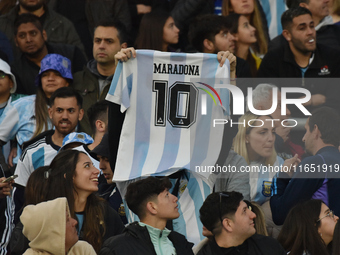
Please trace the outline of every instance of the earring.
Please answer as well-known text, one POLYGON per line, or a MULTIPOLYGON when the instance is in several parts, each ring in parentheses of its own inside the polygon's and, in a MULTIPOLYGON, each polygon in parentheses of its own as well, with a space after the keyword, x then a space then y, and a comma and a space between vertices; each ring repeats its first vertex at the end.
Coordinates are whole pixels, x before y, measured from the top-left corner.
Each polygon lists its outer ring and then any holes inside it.
POLYGON ((322 237, 322 233, 320 233, 321 238, 322 237))

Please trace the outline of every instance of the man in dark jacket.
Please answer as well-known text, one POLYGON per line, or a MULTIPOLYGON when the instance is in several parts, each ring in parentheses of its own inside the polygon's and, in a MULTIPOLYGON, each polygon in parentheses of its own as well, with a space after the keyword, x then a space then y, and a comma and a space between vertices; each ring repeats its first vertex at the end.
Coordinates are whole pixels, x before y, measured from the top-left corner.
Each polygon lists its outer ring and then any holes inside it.
POLYGON ((4 32, 9 40, 14 44, 14 24, 17 17, 21 14, 26 13, 30 13, 38 16, 48 37, 48 41, 54 43, 58 43, 71 44, 76 46, 82 51, 84 51, 84 48, 76 31, 72 23, 67 19, 61 15, 48 8, 45 4, 45 0, 30 1, 24 0, 19 0, 19 4, 15 7, 8 13, 0 17, 0 31, 4 32))
MULTIPOLYGON (((340 92, 338 84, 332 79, 324 79, 331 78, 340 77, 340 59, 333 57, 340 55, 340 52, 332 48, 317 43, 313 19, 311 13, 308 9, 301 7, 288 9, 282 16, 281 21, 283 29, 282 33, 286 40, 285 44, 270 51, 265 56, 257 73, 258 77, 299 78, 294 80, 290 79, 289 81, 281 79, 274 82, 277 86, 303 87, 309 90, 312 96, 310 100, 303 104, 308 110, 312 110, 323 105, 331 107, 340 111, 338 96, 340 92), (324 78, 322 79, 313 79, 315 78, 324 78)), ((293 117, 302 117, 298 115, 300 111, 290 108, 291 113, 293 117)))
POLYGON ((200 210, 200 218, 203 224, 208 230, 212 232, 213 236, 208 243, 203 246, 198 253, 198 255, 218 255, 222 254, 239 255, 284 255, 286 253, 279 243, 273 238, 255 234, 254 220, 256 216, 243 200, 242 194, 238 192, 217 192, 211 194, 207 197, 200 210))
POLYGON ((84 105, 85 115, 83 119, 80 123, 80 130, 88 134, 93 135, 88 118, 87 111, 96 101, 104 100, 109 89, 116 68, 115 55, 120 50, 127 47, 127 33, 124 24, 118 21, 110 19, 105 19, 99 23, 94 32, 93 55, 94 59, 89 61, 83 71, 76 73, 74 77, 74 81, 72 87, 84 97, 84 105))
MULTIPOLYGON (((329 5, 327 1, 309 0, 287 0, 286 3, 288 8, 295 8, 299 6, 309 9, 312 14, 316 32, 317 41, 322 44, 333 48, 340 49, 340 26, 333 24, 333 20, 330 14, 329 5)), ((274 38, 269 44, 269 50, 273 49, 276 47, 281 47, 285 42, 285 37, 281 34, 274 38)))
POLYGON ((322 107, 312 112, 305 126, 306 131, 302 140, 305 144, 305 149, 311 156, 304 158, 294 171, 288 173, 280 172, 277 178, 273 179, 272 190, 272 196, 270 200, 270 204, 272 212, 273 219, 276 224, 283 224, 289 210, 299 203, 312 199, 321 199, 336 215, 340 215, 340 204, 339 200, 340 186, 339 172, 340 168, 340 153, 338 149, 340 138, 339 128, 340 124, 340 117, 338 113, 327 107, 322 107))
POLYGON ((149 177, 132 183, 128 186, 125 198, 129 207, 139 218, 141 222, 135 222, 127 226, 122 235, 110 238, 105 242, 99 255, 112 254, 136 255, 141 254, 160 254, 163 250, 163 253, 180 255, 189 254, 193 254, 192 249, 193 244, 188 242, 184 236, 174 231, 171 231, 166 228, 167 221, 178 218, 179 214, 177 202, 177 197, 168 192, 171 187, 171 183, 168 178, 160 179, 153 177, 149 177))
POLYGON ((64 56, 71 60, 71 65, 72 73, 82 70, 83 66, 86 64, 86 60, 83 54, 76 46, 63 44, 47 43, 47 35, 40 22, 38 17, 32 14, 26 13, 28 14, 23 14, 18 17, 14 26, 15 38, 16 45, 20 52, 18 57, 17 57, 12 65, 12 69, 17 79, 18 86, 17 93, 27 94, 31 95, 36 93, 37 88, 35 84, 35 78, 38 74, 40 69, 40 62, 47 54, 56 53, 64 56))

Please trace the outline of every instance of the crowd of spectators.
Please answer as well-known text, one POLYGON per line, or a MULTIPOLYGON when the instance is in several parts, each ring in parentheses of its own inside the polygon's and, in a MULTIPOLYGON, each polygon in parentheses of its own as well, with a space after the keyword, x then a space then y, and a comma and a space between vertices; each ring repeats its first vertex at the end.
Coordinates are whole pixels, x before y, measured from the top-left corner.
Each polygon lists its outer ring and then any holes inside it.
MULTIPOLYGON (((278 254, 303 255, 338 254, 340 250, 339 203, 340 183, 340 99, 340 0, 105 0, 0 0, 0 255, 21 254, 252 254, 278 254), (237 91, 247 95, 244 115, 231 115, 228 120, 237 124, 226 126, 220 138, 222 145, 216 162, 227 168, 234 167, 238 171, 212 172, 207 178, 192 171, 185 164, 166 176, 141 175, 136 178, 115 182, 114 173, 128 169, 116 169, 116 159, 123 156, 127 161, 133 157, 118 145, 130 132, 123 132, 130 105, 118 104, 109 99, 111 91, 125 71, 121 66, 138 56, 138 50, 153 50, 170 53, 193 53, 215 54, 218 66, 228 65, 230 83, 237 87, 230 93, 235 97, 237 91), (257 169, 248 172, 239 169, 257 169)), ((152 90, 159 101, 163 95, 154 83, 152 90)), ((230 113, 235 110, 235 98, 230 97, 230 113)), ((134 94, 141 103, 148 98, 134 94)), ((123 89, 131 93, 131 85, 123 89)), ((159 141, 150 140, 148 146, 159 141)), ((139 76, 138 84, 145 79, 139 76)), ((141 127, 136 120, 136 130, 141 127)), ((140 160, 148 153, 147 148, 140 160)))

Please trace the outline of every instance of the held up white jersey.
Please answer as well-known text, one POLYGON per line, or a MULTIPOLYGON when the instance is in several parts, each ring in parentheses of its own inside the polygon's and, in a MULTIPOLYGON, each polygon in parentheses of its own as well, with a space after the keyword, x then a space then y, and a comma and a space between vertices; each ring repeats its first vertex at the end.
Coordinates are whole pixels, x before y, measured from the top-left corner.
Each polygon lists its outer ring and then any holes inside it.
MULTIPOLYGON (((199 53, 194 54, 178 53, 173 53, 145 50, 138 50, 136 58, 118 64, 109 92, 106 99, 121 106, 121 112, 126 112, 121 134, 114 176, 114 181, 127 181, 141 176, 156 175, 167 176, 183 168, 195 171, 197 167, 203 165, 207 166, 215 164, 220 152, 222 140, 224 125, 214 125, 214 119, 228 119, 230 114, 229 99, 229 90, 216 88, 218 84, 229 84, 230 69, 228 61, 220 68, 216 55, 199 53)), ((209 173, 200 173, 203 177, 208 178, 209 173)))

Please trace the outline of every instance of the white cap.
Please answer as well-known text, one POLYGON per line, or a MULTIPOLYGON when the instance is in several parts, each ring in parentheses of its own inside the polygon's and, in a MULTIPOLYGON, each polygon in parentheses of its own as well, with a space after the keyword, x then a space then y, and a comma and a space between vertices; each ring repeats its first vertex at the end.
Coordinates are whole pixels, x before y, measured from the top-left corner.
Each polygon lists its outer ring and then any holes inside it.
POLYGON ((17 89, 17 85, 15 77, 11 72, 11 69, 7 62, 6 62, 1 59, 0 60, 0 71, 2 71, 8 75, 10 75, 13 82, 13 86, 10 91, 10 93, 15 93, 16 89, 17 89))

